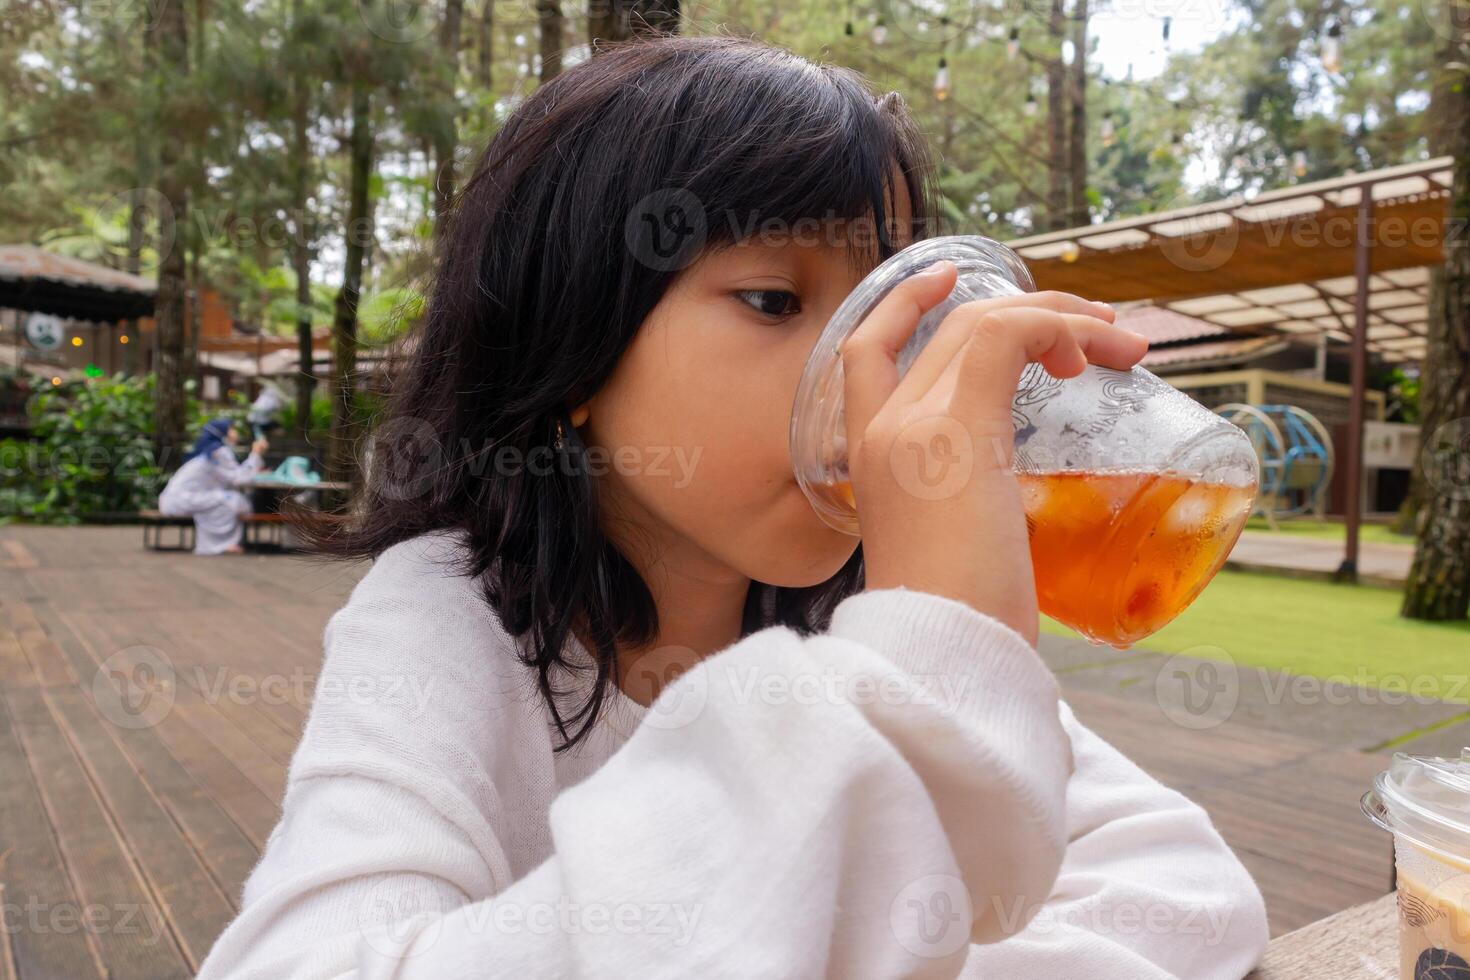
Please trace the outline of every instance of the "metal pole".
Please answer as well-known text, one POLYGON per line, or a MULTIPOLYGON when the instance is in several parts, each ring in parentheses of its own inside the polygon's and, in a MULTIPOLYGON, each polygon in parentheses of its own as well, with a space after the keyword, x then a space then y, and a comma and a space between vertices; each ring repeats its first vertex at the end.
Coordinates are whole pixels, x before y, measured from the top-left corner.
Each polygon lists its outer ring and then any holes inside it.
POLYGON ((1351 397, 1347 438, 1345 523, 1346 527, 1345 554, 1335 577, 1340 581, 1356 582, 1358 574, 1359 536, 1361 514, 1363 439, 1366 380, 1366 345, 1368 325, 1368 306, 1373 236, 1373 215, 1372 184, 1365 184, 1360 191, 1355 249, 1356 291, 1350 365, 1351 397))

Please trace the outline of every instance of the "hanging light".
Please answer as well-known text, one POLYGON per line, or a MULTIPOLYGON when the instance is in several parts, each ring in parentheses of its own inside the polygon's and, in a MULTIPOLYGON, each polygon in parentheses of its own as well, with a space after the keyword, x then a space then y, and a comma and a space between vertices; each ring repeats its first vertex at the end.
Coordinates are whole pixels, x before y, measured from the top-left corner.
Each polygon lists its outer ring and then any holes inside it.
POLYGON ((1012 60, 1018 55, 1020 48, 1020 31, 1018 26, 1011 26, 1006 47, 1007 57, 1012 60))
POLYGON ((941 55, 934 82, 934 95, 937 100, 942 101, 946 100, 950 93, 950 84, 949 71, 946 58, 941 55))
POLYGON ((120 334, 118 340, 120 344, 125 344, 129 343, 129 336, 126 334, 120 334))
POLYGON ((1076 262, 1080 255, 1080 246, 1074 241, 1069 241, 1064 244, 1059 256, 1063 262, 1068 264, 1076 262))
POLYGON ((1308 168, 1306 155, 1303 151, 1299 150, 1294 152, 1292 158, 1294 175, 1299 178, 1306 176, 1308 168))
POLYGON ((1330 73, 1337 73, 1341 67, 1341 25, 1335 22, 1329 26, 1322 42, 1320 55, 1323 68, 1330 73))
POLYGON ((879 12, 872 30, 872 39, 875 44, 881 45, 885 42, 887 35, 887 27, 883 15, 879 12))
POLYGON ((84 341, 82 337, 78 335, 74 335, 71 339, 72 346, 79 347, 83 345, 84 341))
POLYGON ((1028 117, 1034 117, 1038 110, 1038 102, 1034 93, 1029 93, 1022 107, 1023 114, 1028 117))
POLYGON ((1109 110, 1104 113, 1099 132, 1100 138, 1103 146, 1111 146, 1115 139, 1116 132, 1111 110, 1109 110))

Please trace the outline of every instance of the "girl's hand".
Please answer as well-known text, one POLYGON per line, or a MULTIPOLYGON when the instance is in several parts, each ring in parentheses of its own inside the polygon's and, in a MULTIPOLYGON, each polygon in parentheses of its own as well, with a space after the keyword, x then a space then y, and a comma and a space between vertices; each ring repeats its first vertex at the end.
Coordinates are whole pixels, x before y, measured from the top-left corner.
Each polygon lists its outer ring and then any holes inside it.
POLYGON ((255 454, 263 455, 269 447, 269 443, 263 436, 254 440, 251 446, 251 452, 255 454))
POLYGON ((1034 646, 1038 629, 1037 603, 1020 487, 1010 468, 1013 449, 1012 399, 1024 367, 1035 360, 1059 380, 1077 376, 1089 362, 1126 371, 1143 356, 1148 344, 1142 336, 1113 326, 1113 308, 1061 292, 1042 292, 964 303, 951 311, 901 381, 896 358, 924 314, 950 294, 958 274, 953 262, 941 261, 895 286, 842 345, 849 464, 862 535, 868 589, 905 587, 958 599, 1014 628, 1034 646))

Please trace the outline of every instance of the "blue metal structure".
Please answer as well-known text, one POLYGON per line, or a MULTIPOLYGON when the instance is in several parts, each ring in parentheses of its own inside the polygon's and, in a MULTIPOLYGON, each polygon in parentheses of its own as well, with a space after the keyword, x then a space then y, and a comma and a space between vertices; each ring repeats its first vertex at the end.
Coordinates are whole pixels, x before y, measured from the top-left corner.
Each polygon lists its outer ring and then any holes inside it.
POLYGON ((1216 408, 1217 413, 1244 429, 1255 447, 1260 461, 1261 482, 1254 513, 1262 514, 1273 528, 1279 519, 1294 517, 1310 512, 1320 519, 1324 516, 1326 491, 1330 484, 1335 463, 1330 435, 1316 417, 1296 406, 1279 404, 1259 405, 1232 403, 1216 408))

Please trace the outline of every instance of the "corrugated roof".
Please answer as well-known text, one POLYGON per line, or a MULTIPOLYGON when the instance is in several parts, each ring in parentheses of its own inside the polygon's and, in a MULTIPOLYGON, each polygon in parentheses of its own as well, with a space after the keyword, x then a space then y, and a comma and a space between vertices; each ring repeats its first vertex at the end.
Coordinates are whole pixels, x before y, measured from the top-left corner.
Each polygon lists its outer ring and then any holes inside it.
POLYGON ((101 265, 50 252, 31 244, 0 244, 0 279, 16 281, 27 279, 41 279, 71 285, 150 294, 156 294, 156 283, 151 280, 101 265))
POLYGON ((1151 345, 1162 345, 1208 337, 1229 335, 1229 330, 1222 326, 1165 308, 1148 305, 1140 305, 1118 309, 1115 324, 1147 337, 1151 345))
POLYGON ((1153 349, 1146 353, 1140 365, 1151 370, 1182 367, 1197 368, 1215 365, 1224 365, 1257 359, 1277 352, 1289 346, 1289 342, 1278 336, 1234 338, 1217 341, 1153 349))

